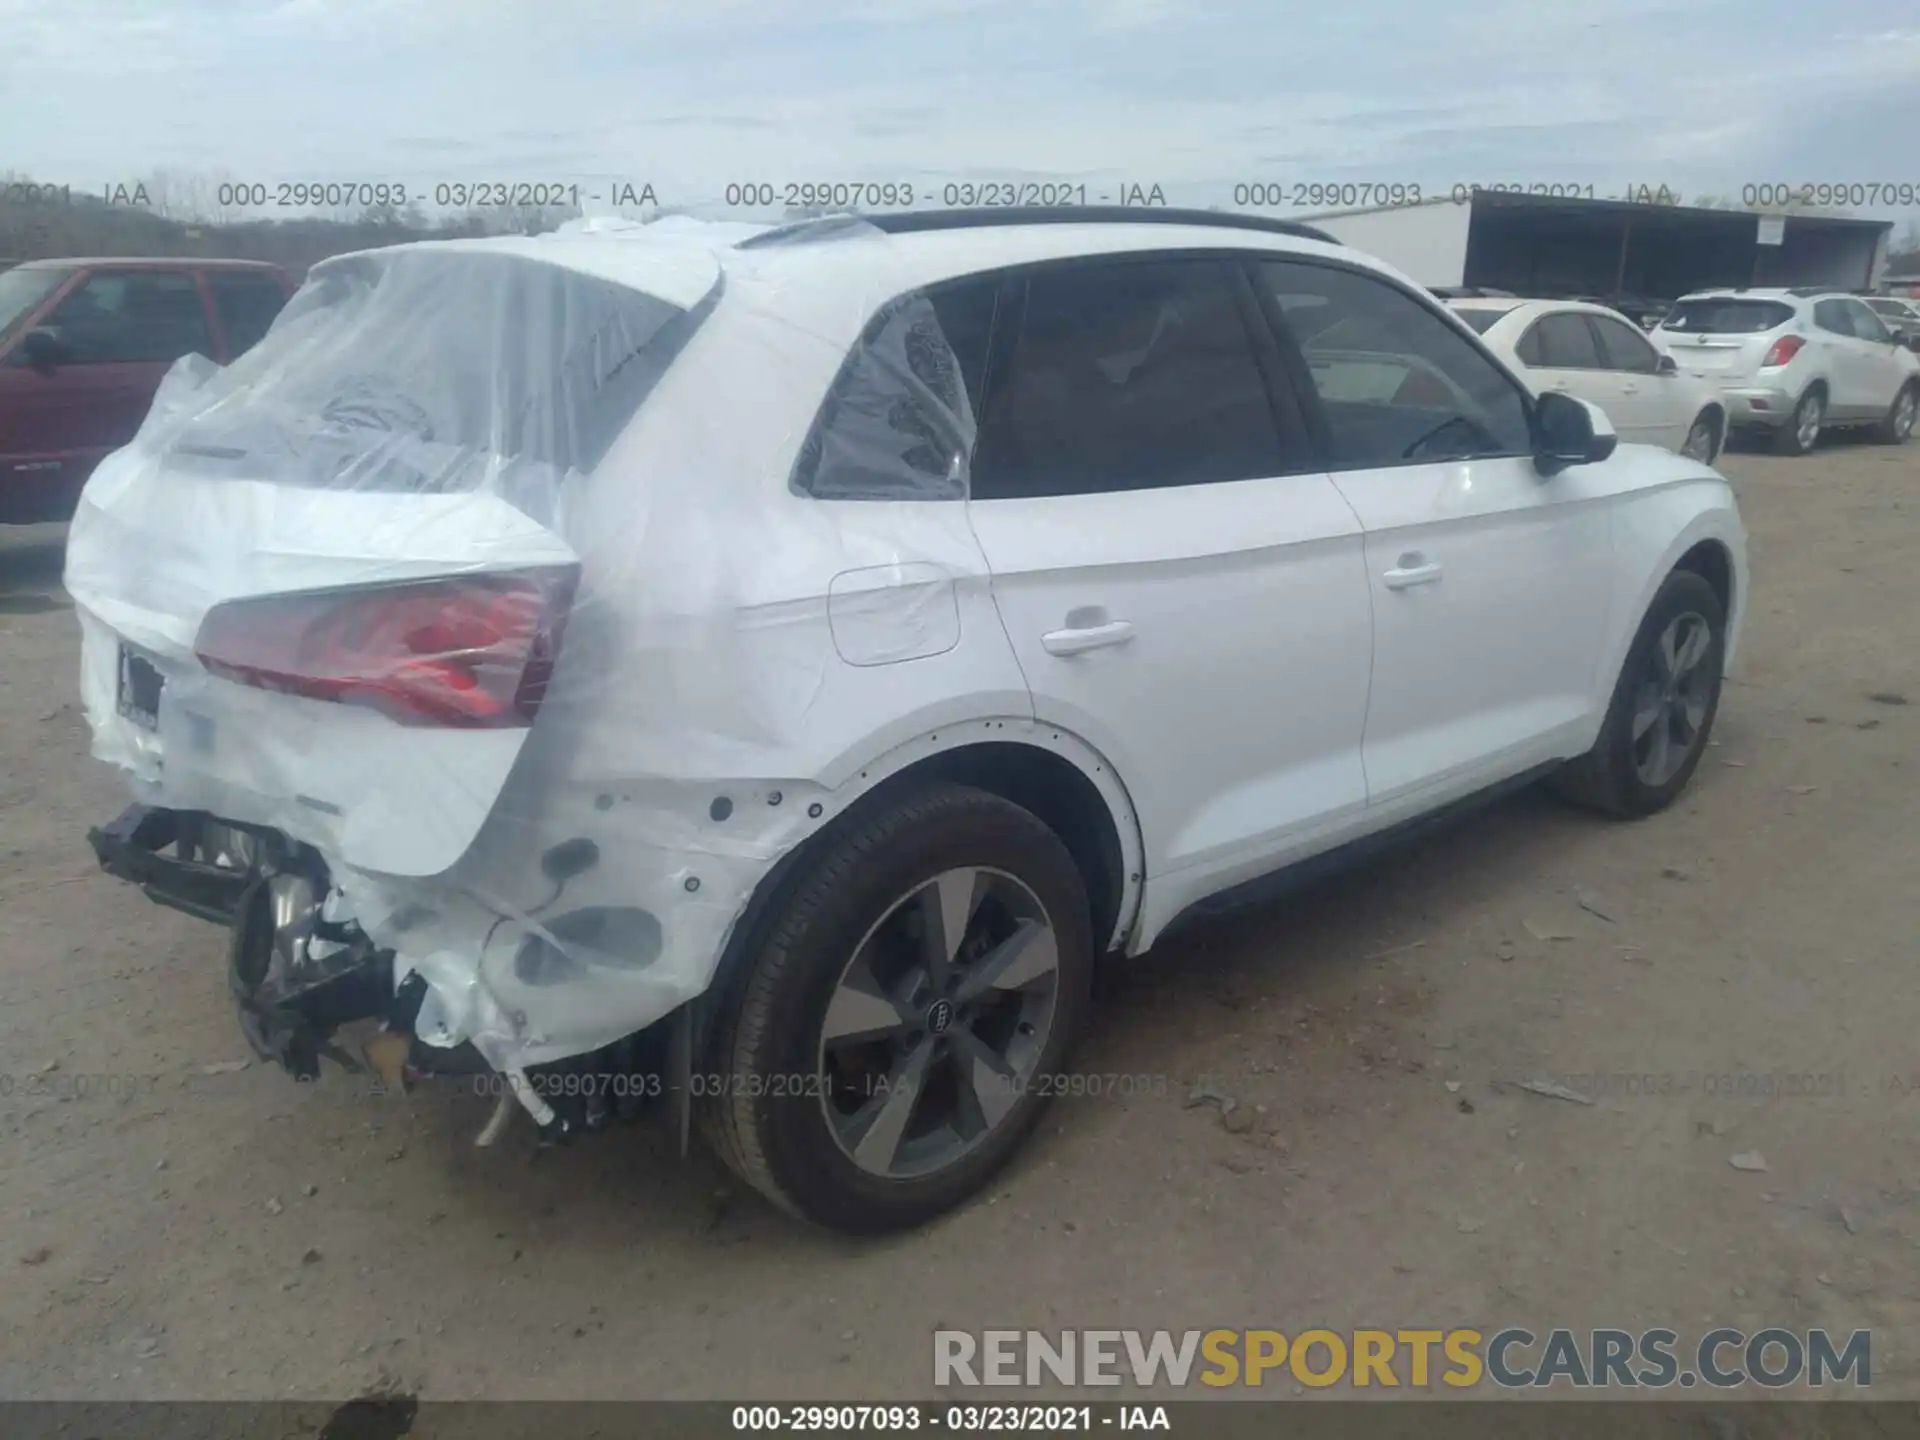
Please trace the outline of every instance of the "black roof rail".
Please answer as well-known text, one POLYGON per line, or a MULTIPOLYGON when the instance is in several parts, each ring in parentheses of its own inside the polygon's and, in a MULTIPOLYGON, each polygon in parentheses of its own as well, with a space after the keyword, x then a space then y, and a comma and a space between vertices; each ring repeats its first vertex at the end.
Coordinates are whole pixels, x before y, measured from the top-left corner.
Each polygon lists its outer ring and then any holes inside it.
POLYGON ((870 227, 888 235, 963 229, 1049 224, 1147 224, 1196 226, 1280 234, 1336 245, 1342 243, 1321 229, 1301 222, 1231 212, 1152 206, 1099 205, 1074 207, 1036 207, 998 206, 940 210, 830 215, 781 226, 740 241, 737 248, 760 248, 856 232, 870 227))

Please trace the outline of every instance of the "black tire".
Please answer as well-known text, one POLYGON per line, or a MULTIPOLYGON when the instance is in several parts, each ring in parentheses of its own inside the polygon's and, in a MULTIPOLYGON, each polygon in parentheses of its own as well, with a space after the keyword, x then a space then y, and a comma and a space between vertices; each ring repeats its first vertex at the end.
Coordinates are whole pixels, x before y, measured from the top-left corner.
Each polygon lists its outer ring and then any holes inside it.
POLYGON ((1619 818, 1641 818, 1666 808, 1685 789, 1707 748, 1721 692, 1726 638, 1726 615, 1717 592, 1704 578, 1686 569, 1672 572, 1657 592, 1630 647, 1596 743, 1591 750, 1556 772, 1550 783, 1554 790, 1570 802, 1619 818), (1670 623, 1690 613, 1705 619, 1711 641, 1703 661, 1710 685, 1704 717, 1678 770, 1662 783, 1649 785, 1636 766, 1633 727, 1636 696, 1655 663, 1655 650, 1670 623))
POLYGON ((1882 444, 1902 444, 1912 435, 1915 425, 1916 410, 1920 410, 1920 383, 1909 381, 1897 394, 1887 414, 1874 428, 1874 438, 1882 444))
POLYGON ((1773 439, 1776 453, 1789 456, 1799 456, 1809 453, 1817 442, 1819 429, 1825 425, 1826 394, 1818 383, 1803 392, 1786 424, 1775 431, 1773 439), (1805 412, 1811 407, 1818 407, 1820 414, 1816 432, 1811 440, 1802 440, 1805 412))
POLYGON ((1046 1101, 1046 1086, 1026 1085, 997 1125, 946 1168, 908 1179, 876 1175, 856 1165, 833 1135, 818 1085, 827 1010, 853 953, 899 899, 955 867, 987 867, 1011 876, 1038 900, 1053 928, 1059 962, 1051 1026, 1032 1074, 1058 1075, 1087 1013, 1095 958, 1089 905, 1080 873, 1062 841, 1032 813, 988 792, 943 782, 911 787, 816 838, 818 853, 803 857, 772 911, 712 1051, 718 1081, 696 1098, 703 1133, 732 1171, 779 1206, 824 1227, 860 1235, 916 1226, 962 1203, 1008 1161, 1038 1122, 1046 1101))
POLYGON ((1698 414, 1689 425, 1687 437, 1690 442, 1694 432, 1704 423, 1711 427, 1707 454, 1701 458, 1701 463, 1712 465, 1725 450, 1728 438, 1726 421, 1723 413, 1712 407, 1708 407, 1698 414))

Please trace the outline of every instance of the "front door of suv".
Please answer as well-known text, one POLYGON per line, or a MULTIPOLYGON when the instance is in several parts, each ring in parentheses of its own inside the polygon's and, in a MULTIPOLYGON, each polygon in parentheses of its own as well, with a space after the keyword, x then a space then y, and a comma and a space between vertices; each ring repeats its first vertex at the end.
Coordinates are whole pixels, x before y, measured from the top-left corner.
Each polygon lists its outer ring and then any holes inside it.
POLYGON ((1366 789, 1360 756, 1370 665, 1370 604, 1359 522, 1311 454, 1243 269, 1220 256, 1124 256, 1040 266, 1010 280, 995 337, 971 479, 970 517, 991 569, 994 595, 1041 721, 1066 727, 1104 752, 1130 790, 1141 828, 1148 875, 1142 928, 1148 936, 1188 902, 1320 845, 1365 811, 1366 789))
POLYGON ((1363 523, 1374 617, 1374 662, 1362 757, 1374 806, 1414 812, 1584 746, 1611 682, 1600 673, 1607 636, 1612 564, 1608 495, 1623 482, 1605 466, 1577 466, 1543 479, 1532 463, 1528 405, 1519 386, 1458 324, 1381 276, 1328 262, 1289 259, 1260 263, 1258 278, 1333 479, 1363 523), (1358 354, 1397 368, 1404 379, 1381 397, 1352 398, 1340 377, 1358 354))

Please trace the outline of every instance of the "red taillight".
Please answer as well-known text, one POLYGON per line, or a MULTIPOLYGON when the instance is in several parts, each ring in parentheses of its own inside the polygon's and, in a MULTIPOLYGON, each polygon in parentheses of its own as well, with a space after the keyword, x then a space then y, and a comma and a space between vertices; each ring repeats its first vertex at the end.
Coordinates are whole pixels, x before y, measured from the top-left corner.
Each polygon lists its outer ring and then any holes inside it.
POLYGON ((1761 368, 1767 368, 1787 365, 1805 344, 1804 338, 1796 335, 1784 335, 1774 341, 1761 362, 1761 368))
POLYGON ((323 591, 297 592, 225 602, 208 611, 196 641, 196 654, 209 673, 262 689, 373 708, 404 724, 488 728, 530 725, 551 677, 576 579, 572 567, 554 567, 323 591))

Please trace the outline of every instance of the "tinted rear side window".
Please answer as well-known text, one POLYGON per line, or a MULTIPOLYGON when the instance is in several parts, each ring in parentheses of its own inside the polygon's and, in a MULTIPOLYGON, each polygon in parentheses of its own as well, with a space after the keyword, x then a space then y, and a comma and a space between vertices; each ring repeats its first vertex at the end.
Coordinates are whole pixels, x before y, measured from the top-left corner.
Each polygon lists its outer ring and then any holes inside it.
POLYGON ((1234 271, 1210 258, 1086 263, 1035 272, 1027 281, 1024 309, 1002 373, 995 374, 975 460, 972 493, 976 499, 1053 496, 1233 481, 1287 473, 1288 466, 1271 399, 1236 292, 1234 271))
POLYGON ((899 297, 874 315, 841 369, 803 445, 792 479, 793 488, 821 500, 955 500, 967 497, 977 411, 995 315, 998 281, 985 277, 899 297))
POLYGON ((271 275, 212 271, 204 275, 212 295, 216 315, 225 334, 230 358, 236 357, 258 343, 286 303, 287 297, 282 285, 271 275))
POLYGON ((1583 315, 1575 312, 1563 312, 1545 316, 1536 323, 1529 335, 1535 344, 1538 360, 1528 357, 1528 363, 1548 368, 1591 369, 1604 368, 1604 361, 1583 315))
POLYGON ((1759 299, 1703 299, 1679 301, 1660 324, 1662 329, 1690 333, 1713 334, 1752 334, 1765 332, 1787 323, 1793 318, 1794 309, 1783 302, 1759 299))
POLYGON ((1851 337, 1857 334, 1850 312, 1843 302, 1834 299, 1816 301, 1813 310, 1813 321, 1816 326, 1835 334, 1851 337))

